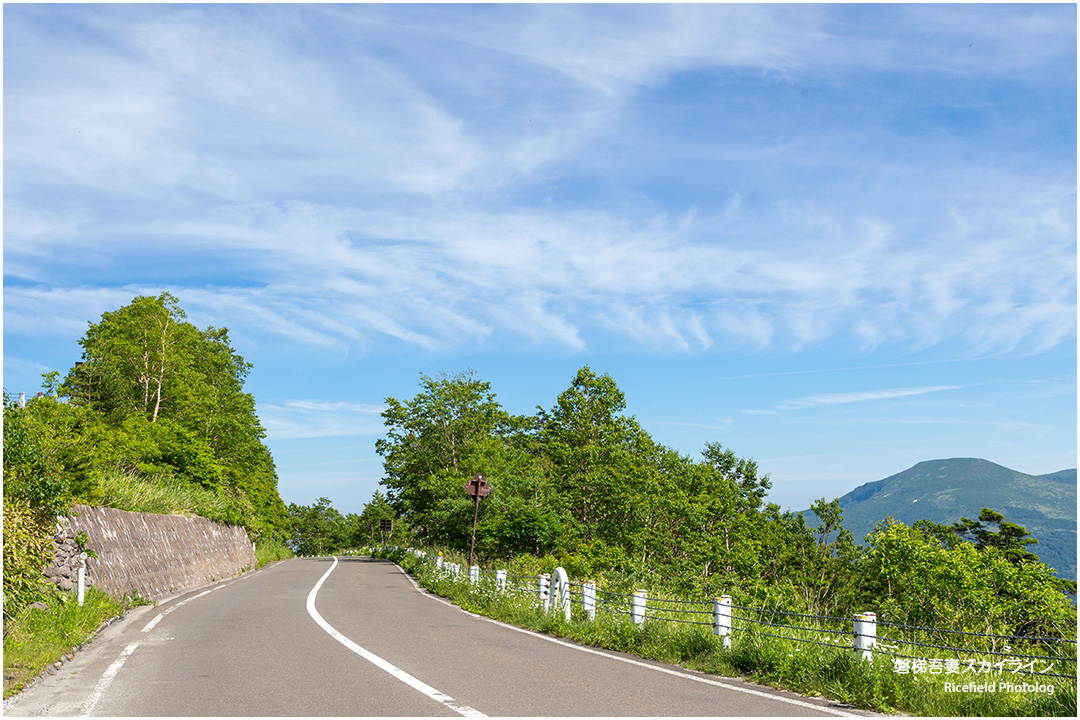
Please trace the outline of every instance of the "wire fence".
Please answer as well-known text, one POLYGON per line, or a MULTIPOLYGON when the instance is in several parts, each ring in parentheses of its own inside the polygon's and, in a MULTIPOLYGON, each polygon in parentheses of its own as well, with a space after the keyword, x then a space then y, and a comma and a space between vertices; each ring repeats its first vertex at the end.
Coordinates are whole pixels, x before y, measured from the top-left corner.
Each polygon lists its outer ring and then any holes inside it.
MULTIPOLYGON (((441 556, 434 562, 438 573, 463 582, 479 581, 499 591, 532 598, 547 612, 566 601, 590 621, 599 612, 629 617, 633 623, 668 623, 709 627, 728 644, 735 638, 770 637, 807 645, 850 651, 868 660, 877 652, 891 659, 897 673, 960 675, 1010 672, 1033 676, 1076 680, 1076 638, 995 634, 919 626, 888 622, 869 612, 851 617, 810 614, 733 604, 728 595, 708 601, 649 596, 647 590, 629 594, 597 588, 594 583, 564 582, 565 588, 552 586, 552 575, 512 576, 503 571, 480 570, 474 566, 471 572, 453 564, 443 563, 441 556), (948 642, 950 637, 967 638, 972 647, 948 642), (933 657, 922 648, 946 652, 933 657), (911 654, 899 651, 908 647, 911 654)), ((560 567, 554 575, 566 578, 560 567)))

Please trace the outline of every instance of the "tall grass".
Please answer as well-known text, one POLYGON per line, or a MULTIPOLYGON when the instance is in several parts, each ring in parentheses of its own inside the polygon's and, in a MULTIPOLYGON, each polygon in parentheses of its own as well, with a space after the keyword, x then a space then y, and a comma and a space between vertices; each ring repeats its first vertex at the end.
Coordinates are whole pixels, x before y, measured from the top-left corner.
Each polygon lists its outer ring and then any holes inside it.
POLYGON ((146 476, 119 470, 100 472, 94 479, 92 495, 86 499, 96 505, 135 512, 163 514, 191 514, 214 519, 228 516, 231 509, 228 500, 212 490, 206 489, 169 475, 146 476))
POLYGON ((265 565, 283 559, 293 557, 293 552, 289 547, 280 541, 269 539, 265 539, 256 542, 256 547, 257 567, 261 568, 265 565))
MULTIPOLYGON (((559 612, 544 613, 539 609, 532 583, 503 593, 486 574, 477 585, 435 571, 434 561, 399 552, 382 554, 400 564, 428 590, 448 598, 465 609, 532 630, 553 634, 592 646, 616 650, 717 675, 742 676, 761 683, 872 710, 926 716, 1076 716, 1076 679, 1040 677, 1005 672, 985 674, 899 674, 887 653, 876 653, 872 662, 856 659, 851 648, 830 648, 767 635, 781 633, 754 625, 739 628, 731 647, 726 649, 710 627, 671 622, 663 619, 649 619, 637 626, 627 616, 607 613, 598 608, 595 622, 587 622, 579 603, 574 605, 570 623, 559 612), (1053 692, 1000 690, 1001 682, 1053 685, 1053 692), (961 691, 955 686, 995 682, 995 691, 961 691)), ((461 562, 452 556, 447 562, 461 562)), ((845 640, 833 637, 838 645, 845 640)))

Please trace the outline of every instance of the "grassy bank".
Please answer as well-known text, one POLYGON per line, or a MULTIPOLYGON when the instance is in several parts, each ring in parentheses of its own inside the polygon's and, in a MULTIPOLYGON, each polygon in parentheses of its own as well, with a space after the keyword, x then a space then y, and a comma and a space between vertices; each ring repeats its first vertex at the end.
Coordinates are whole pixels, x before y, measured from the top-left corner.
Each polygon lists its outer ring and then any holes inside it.
POLYGON ((981 675, 897 673, 891 657, 877 652, 873 663, 855 659, 851 649, 824 648, 769 636, 750 628, 741 631, 731 648, 725 648, 710 627, 651 620, 636 626, 625 616, 598 612, 595 622, 588 622, 576 605, 570 623, 559 613, 545 614, 538 609, 534 590, 518 593, 497 591, 491 581, 473 585, 435 571, 433 562, 400 552, 389 554, 431 592, 446 597, 467 610, 522 627, 570 639, 583 644, 620 651, 721 676, 741 676, 763 684, 828 698, 860 708, 884 712, 926 716, 1076 716, 1076 679, 1039 678, 1007 672, 981 675), (1001 683, 1053 685, 1053 691, 1000 690, 1001 683), (956 685, 995 682, 994 691, 957 691, 956 685))
POLYGON ((293 557, 293 553, 291 549, 283 543, 275 540, 265 540, 256 543, 256 547, 257 567, 261 568, 266 565, 279 560, 293 557))
POLYGON ((6 626, 3 642, 4 666, 4 699, 17 693, 30 682, 52 666, 72 656, 74 650, 91 638, 106 621, 122 615, 131 608, 146 602, 135 599, 119 601, 94 588, 87 588, 83 606, 79 606, 74 592, 58 593, 48 596, 44 602, 46 609, 33 607, 25 609, 6 626))

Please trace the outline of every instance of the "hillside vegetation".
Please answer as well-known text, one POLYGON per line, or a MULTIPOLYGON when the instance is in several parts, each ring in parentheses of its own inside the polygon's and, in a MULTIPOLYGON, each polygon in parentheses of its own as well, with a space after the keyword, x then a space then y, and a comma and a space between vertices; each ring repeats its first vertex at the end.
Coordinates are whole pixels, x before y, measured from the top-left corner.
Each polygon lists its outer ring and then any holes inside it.
POLYGON ((771 479, 758 473, 757 464, 716 443, 707 443, 698 459, 685 456, 654 441, 632 416, 624 415, 625 399, 612 378, 585 366, 552 405, 531 416, 513 416, 501 408, 490 386, 470 374, 422 378, 420 392, 410 400, 387 398, 386 435, 375 446, 384 459, 385 498, 381 492, 365 512, 371 520, 389 507, 395 517, 394 544, 413 542, 456 550, 468 557, 474 506, 462 487, 473 475, 482 473, 495 490, 480 505, 475 548, 484 562, 507 562, 525 572, 562 565, 574 578, 597 578, 608 589, 648 587, 684 597, 734 596, 736 604, 831 616, 874 610, 892 622, 1003 635, 1074 635, 1077 615, 1053 569, 1016 549, 1011 524, 1004 518, 966 536, 929 522, 907 523, 882 515, 862 547, 853 541, 838 500, 815 502, 816 526, 808 526, 802 514, 783 511, 767 500, 771 479))
POLYGON ((242 387, 251 367, 231 346, 226 328, 201 330, 187 322, 176 298, 166 293, 156 297, 135 297, 130 305, 103 314, 99 322, 90 324, 80 343, 84 356, 63 378, 56 371, 45 375, 44 391, 20 409, 5 396, 4 419, 4 624, 24 607, 45 595, 41 571, 52 555, 51 535, 56 516, 77 503, 153 512, 187 512, 245 527, 254 541, 281 544, 289 534, 289 516, 277 490, 277 476, 252 397, 242 387))
POLYGON ((844 523, 858 542, 873 531, 876 523, 887 516, 910 525, 922 519, 949 526, 965 517, 977 518, 983 508, 991 508, 1002 513, 1011 521, 1021 525, 1039 542, 1028 547, 1042 562, 1056 569, 1063 578, 1076 580, 1077 506, 1076 469, 1066 470, 1044 476, 1034 476, 1012 470, 983 459, 957 458, 922 462, 909 469, 879 481, 863 484, 838 499, 844 514, 844 523))

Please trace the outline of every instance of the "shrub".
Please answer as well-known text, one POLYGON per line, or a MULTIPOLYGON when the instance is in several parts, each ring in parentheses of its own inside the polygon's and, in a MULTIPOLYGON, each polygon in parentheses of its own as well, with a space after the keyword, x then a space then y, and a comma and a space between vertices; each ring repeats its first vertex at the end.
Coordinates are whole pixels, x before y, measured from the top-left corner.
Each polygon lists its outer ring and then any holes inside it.
POLYGON ((43 520, 41 514, 28 506, 25 502, 10 500, 3 503, 3 607, 4 627, 7 628, 9 620, 30 604, 47 597, 49 586, 44 582, 43 570, 53 558, 55 550, 51 523, 43 520))

